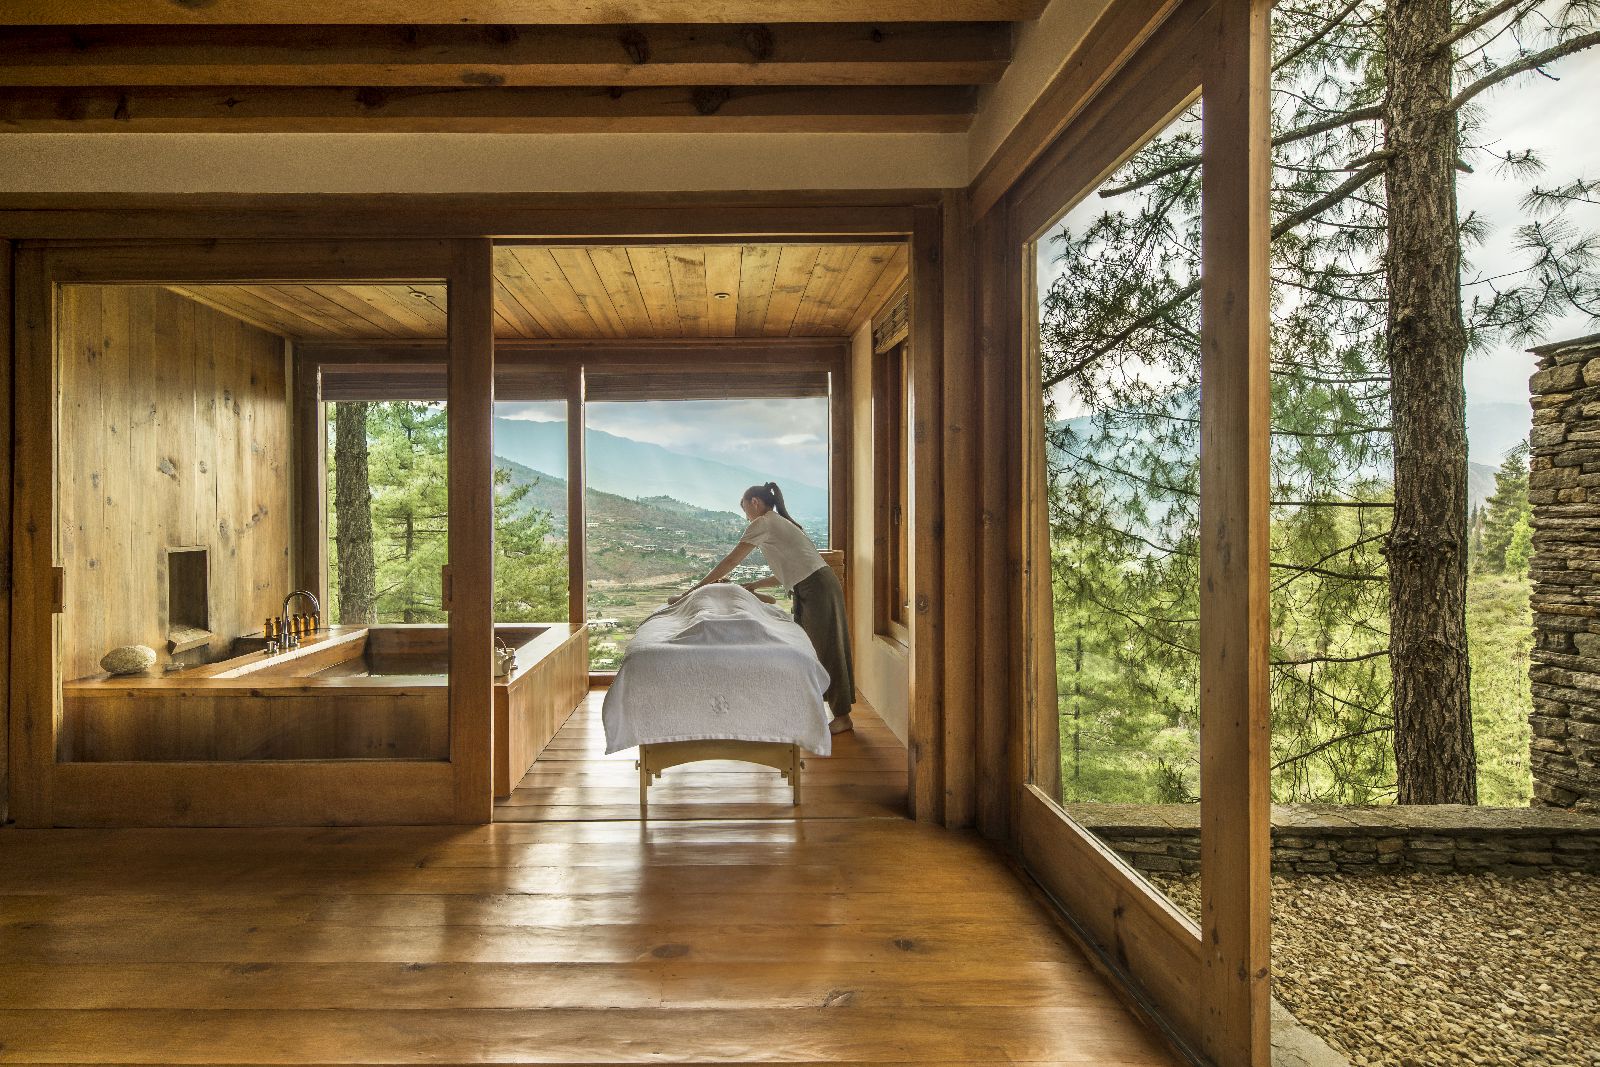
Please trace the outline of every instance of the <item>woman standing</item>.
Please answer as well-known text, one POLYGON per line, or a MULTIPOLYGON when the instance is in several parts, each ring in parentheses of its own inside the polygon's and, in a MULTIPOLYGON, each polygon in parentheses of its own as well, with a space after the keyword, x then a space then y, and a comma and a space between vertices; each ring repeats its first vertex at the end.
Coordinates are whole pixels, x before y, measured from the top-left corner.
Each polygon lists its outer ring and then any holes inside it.
POLYGON ((823 698, 834 715, 829 730, 836 734, 854 729, 850 716, 854 691, 850 644, 842 586, 833 571, 785 507, 781 491, 775 481, 747 489, 739 503, 749 523, 738 544, 693 589, 724 580, 753 550, 759 548, 774 575, 743 585, 752 592, 764 587, 783 586, 792 591, 794 619, 808 636, 831 681, 823 698))

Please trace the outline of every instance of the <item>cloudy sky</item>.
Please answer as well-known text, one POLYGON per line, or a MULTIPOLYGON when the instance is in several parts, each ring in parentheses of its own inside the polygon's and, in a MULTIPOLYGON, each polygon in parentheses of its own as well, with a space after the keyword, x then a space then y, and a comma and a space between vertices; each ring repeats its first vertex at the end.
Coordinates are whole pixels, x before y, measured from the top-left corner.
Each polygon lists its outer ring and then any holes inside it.
MULTIPOLYGON (((655 444, 681 454, 711 459, 768 474, 767 480, 797 481, 825 489, 828 427, 826 398, 727 401, 625 402, 592 403, 587 406, 589 428, 629 439, 655 444)), ((501 415, 544 421, 564 419, 564 405, 502 404, 501 415)))
MULTIPOLYGON (((1499 276, 1517 270, 1528 258, 1516 249, 1516 230, 1525 222, 1521 201, 1531 183, 1547 187, 1566 184, 1576 178, 1600 178, 1600 47, 1565 58, 1551 68, 1556 80, 1531 74, 1508 81, 1478 97, 1480 127, 1474 133, 1475 142, 1499 153, 1533 149, 1547 169, 1534 180, 1497 174, 1494 162, 1480 153, 1475 173, 1458 176, 1458 205, 1462 216, 1473 210, 1489 223, 1486 243, 1470 251, 1469 276, 1499 276)), ((1497 466, 1505 451, 1527 436, 1530 419, 1527 383, 1535 362, 1522 345, 1505 345, 1469 357, 1465 370, 1471 460, 1497 466)), ((1542 341, 1549 342, 1600 332, 1600 328, 1575 311, 1545 326, 1542 341)), ((1574 225, 1600 232, 1600 206, 1580 205, 1569 209, 1568 218, 1574 225)), ((1057 224, 1080 228, 1103 206, 1091 195, 1057 224)), ((1054 251, 1041 241, 1038 268, 1042 286, 1056 274, 1054 251)), ((1057 393, 1058 407, 1066 417, 1083 413, 1083 407, 1068 393, 1057 393)))
MULTIPOLYGON (((1532 75, 1509 81, 1484 94, 1478 143, 1492 146, 1496 152, 1533 148, 1548 168, 1536 182, 1544 187, 1564 184, 1575 178, 1600 178, 1600 49, 1592 49, 1562 60, 1551 69, 1559 81, 1532 75)), ((1535 364, 1521 346, 1506 346, 1470 358, 1465 370, 1473 460, 1492 464, 1526 433, 1529 418, 1527 383, 1535 364)), ((1523 220, 1520 202, 1527 183, 1496 175, 1491 165, 1458 179, 1459 211, 1478 210, 1492 225, 1487 244, 1471 253, 1471 268, 1484 276, 1501 273, 1524 261, 1514 248, 1515 232, 1523 220)), ((1544 341, 1562 340, 1600 331, 1581 314, 1574 313, 1546 327, 1544 341)), ((1600 208, 1589 205, 1568 212, 1572 222, 1590 230, 1600 230, 1600 208)))
MULTIPOLYGON (((823 485, 827 442, 826 400, 697 401, 671 403, 590 405, 590 426, 616 435, 653 443, 684 454, 700 456, 772 473, 770 477, 823 485)), ((1483 126, 1476 136, 1498 152, 1533 148, 1548 166, 1539 183, 1556 186, 1577 177, 1600 177, 1600 104, 1600 48, 1564 60, 1553 69, 1560 81, 1532 75, 1516 79, 1480 97, 1483 126)), ((1473 460, 1495 465, 1504 451, 1523 437, 1528 423, 1527 380, 1533 369, 1532 358, 1519 347, 1506 346, 1471 358, 1465 371, 1473 460)), ((1488 276, 1513 270, 1522 260, 1514 248, 1515 231, 1522 221, 1520 202, 1527 182, 1499 176, 1487 162, 1474 174, 1461 176, 1458 186, 1461 212, 1477 211, 1489 221, 1489 241, 1472 254, 1472 268, 1488 276)), ((1597 331, 1576 313, 1548 327, 1545 340, 1562 339, 1597 331)), ((563 414, 540 405, 515 405, 517 418, 560 419, 563 414)), ((1571 212, 1573 222, 1600 230, 1600 207, 1571 212)), ((1041 279, 1049 279, 1049 267, 1041 256, 1041 279)))

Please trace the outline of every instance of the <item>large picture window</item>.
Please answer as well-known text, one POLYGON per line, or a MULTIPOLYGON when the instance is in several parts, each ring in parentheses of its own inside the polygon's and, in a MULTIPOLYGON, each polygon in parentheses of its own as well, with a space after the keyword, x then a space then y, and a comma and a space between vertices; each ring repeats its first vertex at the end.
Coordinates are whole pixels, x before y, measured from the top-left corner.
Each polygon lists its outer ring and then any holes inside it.
MULTIPOLYGON (((442 402, 421 400, 346 400, 327 404, 328 445, 327 502, 329 615, 341 624, 442 622, 440 568, 446 563, 447 527, 445 481, 448 411, 442 402)), ((564 403, 497 404, 495 444, 495 618, 501 622, 563 622, 568 612, 567 584, 564 403)))
MULTIPOLYGON (((746 488, 771 481, 780 484, 789 510, 820 550, 829 548, 829 399, 825 396, 808 397, 590 402, 586 407, 586 572, 591 630, 591 669, 614 670, 639 624, 670 597, 697 582, 736 544, 747 523, 738 506, 746 488)), ((750 581, 770 573, 758 555, 752 555, 731 577, 733 581, 750 581)))

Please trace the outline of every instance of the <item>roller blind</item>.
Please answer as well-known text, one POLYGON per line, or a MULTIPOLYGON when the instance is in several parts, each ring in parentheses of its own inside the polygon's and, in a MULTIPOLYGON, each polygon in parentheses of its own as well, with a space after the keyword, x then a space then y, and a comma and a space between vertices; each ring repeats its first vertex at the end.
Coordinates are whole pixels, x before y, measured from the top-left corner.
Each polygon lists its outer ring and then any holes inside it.
MULTIPOLYGON (((446 366, 442 363, 342 364, 324 364, 321 370, 321 399, 328 402, 413 400, 418 401, 444 401, 447 396, 446 366)), ((553 368, 508 364, 496 367, 495 392, 497 401, 524 402, 565 399, 565 373, 553 368)))
POLYGON ((829 396, 829 372, 825 368, 746 364, 685 368, 657 364, 633 366, 609 365, 586 370, 587 399, 598 402, 617 401, 742 399, 797 398, 824 397, 829 396))

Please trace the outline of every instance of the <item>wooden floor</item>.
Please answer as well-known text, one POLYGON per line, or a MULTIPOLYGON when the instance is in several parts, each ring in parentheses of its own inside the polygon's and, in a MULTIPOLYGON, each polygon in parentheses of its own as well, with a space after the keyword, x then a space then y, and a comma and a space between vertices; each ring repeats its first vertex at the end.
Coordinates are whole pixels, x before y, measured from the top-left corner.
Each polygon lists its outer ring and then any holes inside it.
POLYGON ((596 758, 590 707, 500 813, 534 820, 539 796, 567 814, 564 821, 506 821, 483 827, 268 830, 0 831, 0 1062, 233 1063, 546 1063, 1167 1064, 1173 1062, 1112 996, 1003 862, 980 840, 891 817, 901 802, 877 790, 891 771, 903 781, 903 753, 885 742, 886 729, 864 725, 832 761, 812 760, 807 817, 777 809, 781 790, 726 768, 677 770, 675 817, 644 825, 625 817, 628 761, 596 758))
MULTIPOLYGON (((789 786, 776 770, 744 763, 716 761, 669 769, 650 788, 650 821, 722 819, 906 817, 907 769, 905 749, 870 706, 858 703, 852 715, 856 730, 835 736, 831 757, 808 756, 803 774, 803 804, 795 808, 789 786)), ((497 821, 635 820, 639 819, 637 749, 605 756, 601 709, 605 691, 594 691, 557 734, 510 796, 496 805, 497 821)))

